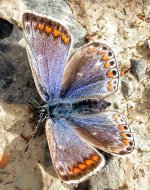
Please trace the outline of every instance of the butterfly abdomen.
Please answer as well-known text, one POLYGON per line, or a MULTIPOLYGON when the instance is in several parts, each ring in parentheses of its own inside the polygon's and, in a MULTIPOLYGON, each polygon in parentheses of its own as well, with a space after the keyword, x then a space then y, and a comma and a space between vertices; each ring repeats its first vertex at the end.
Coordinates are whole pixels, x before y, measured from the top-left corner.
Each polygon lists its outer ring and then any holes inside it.
POLYGON ((72 108, 74 112, 75 110, 77 113, 81 113, 85 114, 86 113, 88 114, 93 113, 97 113, 105 109, 112 104, 109 104, 111 103, 104 101, 106 100, 94 99, 85 99, 87 100, 83 100, 72 104, 72 108))
POLYGON ((105 109, 112 104, 109 103, 104 100, 94 99, 87 99, 78 102, 72 103, 57 103, 53 105, 49 105, 49 109, 50 117, 67 117, 71 114, 77 112, 75 113, 88 114, 93 113, 97 113, 105 109))

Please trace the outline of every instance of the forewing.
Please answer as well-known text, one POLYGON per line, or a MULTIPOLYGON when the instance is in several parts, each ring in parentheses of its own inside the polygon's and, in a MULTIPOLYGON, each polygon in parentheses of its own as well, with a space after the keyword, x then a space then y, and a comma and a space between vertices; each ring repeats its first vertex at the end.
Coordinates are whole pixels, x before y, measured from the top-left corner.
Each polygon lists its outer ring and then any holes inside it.
POLYGON ((64 67, 67 57, 71 41, 70 35, 66 29, 60 24, 49 19, 34 15, 26 12, 23 16, 23 27, 25 39, 26 39, 27 47, 26 47, 35 83, 39 93, 44 101, 47 101, 50 97, 50 99, 57 98, 60 90, 61 85, 61 81, 63 73, 64 67))
POLYGON ((66 183, 70 184, 73 183, 79 183, 87 179, 102 168, 105 162, 103 156, 94 149, 92 148, 79 138, 74 132, 72 128, 68 122, 64 119, 60 118, 62 119, 59 119, 54 122, 52 120, 48 119, 46 125, 46 133, 50 151, 53 163, 56 171, 60 179, 66 183))
POLYGON ((133 151, 134 147, 134 139, 130 129, 126 122, 126 121, 123 115, 117 112, 111 111, 104 111, 97 114, 91 114, 87 115, 83 114, 73 114, 68 118, 74 125, 73 129, 75 130, 77 134, 83 138, 86 141, 92 145, 106 152, 114 154, 122 155, 127 154, 133 151))
POLYGON ((62 88, 61 95, 71 99, 74 100, 80 99, 91 98, 95 97, 104 98, 113 93, 117 90, 119 74, 114 54, 111 49, 107 46, 103 44, 95 42, 87 45, 86 45, 80 49, 73 55, 66 68, 63 80, 63 84, 62 88))

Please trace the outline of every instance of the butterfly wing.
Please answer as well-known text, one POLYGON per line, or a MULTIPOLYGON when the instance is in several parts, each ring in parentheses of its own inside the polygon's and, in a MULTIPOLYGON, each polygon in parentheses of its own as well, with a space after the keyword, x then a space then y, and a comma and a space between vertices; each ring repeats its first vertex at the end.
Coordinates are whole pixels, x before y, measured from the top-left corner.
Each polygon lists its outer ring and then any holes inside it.
POLYGON ((44 101, 48 101, 50 99, 57 98, 60 90, 62 77, 65 63, 67 58, 68 53, 71 42, 70 36, 67 30, 60 24, 49 19, 34 15, 26 12, 23 16, 23 27, 25 39, 26 39, 27 47, 26 47, 34 79, 37 88, 39 93, 44 101))
POLYGON ((127 154, 133 151, 134 147, 134 139, 131 131, 128 125, 127 124, 125 119, 123 115, 117 112, 113 111, 102 111, 102 112, 94 114, 76 114, 76 113, 71 115, 67 118, 73 123, 73 128, 78 135, 87 142, 96 147, 106 152, 113 154, 122 155, 127 154))
POLYGON ((113 93, 117 90, 119 77, 119 74, 114 54, 111 49, 107 46, 103 44, 95 42, 84 46, 76 52, 68 63, 66 67, 63 82, 62 88, 61 95, 73 100, 85 99, 90 98, 96 97, 100 98, 104 98, 113 93))
POLYGON ((104 157, 93 148, 88 145, 77 136, 74 132, 71 125, 65 120, 65 119, 61 118, 54 121, 54 122, 50 119, 47 120, 46 127, 46 133, 48 141, 50 151, 53 163, 56 171, 60 179, 66 183, 70 184, 73 183, 79 183, 87 179, 95 173, 99 171, 104 165, 105 161, 104 162, 104 157))

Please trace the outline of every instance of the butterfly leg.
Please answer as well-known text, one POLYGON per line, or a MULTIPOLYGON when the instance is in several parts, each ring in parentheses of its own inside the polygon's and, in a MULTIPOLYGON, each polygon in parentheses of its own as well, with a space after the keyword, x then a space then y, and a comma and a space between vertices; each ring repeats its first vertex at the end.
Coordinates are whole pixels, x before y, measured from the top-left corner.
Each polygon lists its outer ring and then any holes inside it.
POLYGON ((44 113, 43 111, 40 115, 40 118, 38 122, 34 132, 30 138, 24 152, 28 152, 27 151, 29 147, 29 145, 34 137, 37 136, 38 132, 39 134, 39 128, 41 130, 42 128, 42 132, 44 128, 43 125, 41 129, 40 125, 41 127, 41 123, 43 120, 44 113))

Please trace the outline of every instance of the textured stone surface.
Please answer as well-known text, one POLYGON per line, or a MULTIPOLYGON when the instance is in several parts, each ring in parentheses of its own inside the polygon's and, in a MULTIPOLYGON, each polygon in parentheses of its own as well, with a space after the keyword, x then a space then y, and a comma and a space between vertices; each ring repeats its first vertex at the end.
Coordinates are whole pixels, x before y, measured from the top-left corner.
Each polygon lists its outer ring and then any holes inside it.
POLYGON ((28 190, 26 189, 32 190, 36 190, 34 189, 39 190, 41 190, 41 181, 40 176, 39 176, 34 173, 30 173, 30 171, 25 173, 24 173, 17 178, 15 182, 15 186, 14 184, 15 188, 17 188, 23 190, 28 190))
MULTIPOLYGON (((46 141, 44 134, 32 141, 27 154, 23 153, 26 145, 26 140, 19 135, 29 137, 33 131, 32 126, 36 126, 29 121, 32 117, 28 103, 29 96, 32 94, 39 98, 32 78, 25 49, 24 39, 22 41, 22 31, 16 27, 21 27, 21 22, 22 14, 27 10, 33 11, 53 17, 62 21, 68 26, 70 25, 70 31, 75 40, 75 46, 82 44, 84 36, 88 30, 88 36, 87 40, 104 42, 111 47, 116 55, 120 71, 123 68, 127 70, 131 68, 124 76, 120 77, 120 83, 118 92, 106 99, 112 103, 110 109, 114 109, 124 113, 133 132, 135 137, 136 147, 133 153, 124 157, 112 157, 101 172, 89 180, 89 189, 94 190, 150 190, 150 176, 149 172, 150 168, 150 134, 149 136, 150 128, 150 66, 149 27, 149 18, 150 6, 147 1, 118 1, 112 0, 108 2, 106 1, 93 0, 87 1, 81 0, 77 1, 71 0, 67 0, 68 5, 63 1, 47 1, 39 1, 35 0, 25 1, 16 1, 0 0, 0 17, 4 18, 9 21, 14 25, 11 35, 4 38, 0 41, 0 136, 0 151, 6 152, 10 159, 6 167, 0 171, 0 189, 12 190, 16 188, 16 182, 20 183, 21 176, 26 177, 30 184, 33 180, 26 173, 32 174, 42 181, 41 187, 52 190, 61 189, 69 189, 60 183, 52 166, 46 164, 44 153, 46 141), (19 88, 17 84, 23 87, 24 91, 19 88), (134 64, 131 60, 137 61, 134 64), (87 29, 84 30, 81 25, 87 29), (17 82, 14 83, 14 77, 17 82)), ((40 182, 35 180, 34 187, 40 182)), ((21 182, 18 187, 23 187, 21 182)))

